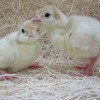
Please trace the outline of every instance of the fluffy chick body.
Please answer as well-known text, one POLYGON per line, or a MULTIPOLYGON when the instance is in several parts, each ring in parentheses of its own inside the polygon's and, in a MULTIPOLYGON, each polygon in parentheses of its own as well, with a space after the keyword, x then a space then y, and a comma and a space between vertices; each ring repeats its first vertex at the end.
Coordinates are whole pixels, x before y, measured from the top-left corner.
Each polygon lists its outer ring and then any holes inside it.
MULTIPOLYGON (((96 19, 88 16, 84 16, 74 15, 68 17, 63 14, 60 10, 55 7, 51 6, 47 6, 37 11, 36 16, 41 19, 41 22, 39 23, 40 27, 45 28, 47 31, 47 35, 53 45, 64 53, 70 56, 71 57, 75 58, 81 61, 81 60, 84 61, 89 62, 86 60, 96 56, 100 54, 100 22, 96 19), (48 14, 49 14, 49 17, 45 15, 48 14)), ((34 21, 34 18, 33 19, 34 21)))
MULTIPOLYGON (((95 62, 96 63, 98 56, 99 58, 100 52, 100 22, 96 19, 88 16, 84 16, 74 15, 68 17, 63 14, 58 8, 50 6, 47 6, 37 11, 36 15, 32 20, 36 22, 39 22, 39 24, 41 28, 45 28, 47 31, 47 35, 51 42, 56 48, 60 50, 65 54, 69 55, 70 57, 75 58, 85 63, 89 63, 88 64, 85 68, 83 66, 84 71, 83 76, 85 75, 89 76, 93 75, 93 70, 95 62)), ((82 69, 82 66, 81 67, 82 69)))
POLYGON ((78 16, 74 15, 74 16, 69 17, 67 22, 66 25, 68 25, 64 28, 58 28, 55 26, 56 27, 52 30, 49 30, 47 34, 48 37, 53 45, 66 54, 79 60, 79 59, 84 61, 91 58, 96 56, 100 54, 100 27, 99 29, 100 25, 100 22, 97 20, 93 18, 85 16, 78 16))
MULTIPOLYGON (((31 37, 31 39, 30 39, 27 37, 24 41, 24 37, 22 35, 19 39, 19 36, 20 32, 18 31, 11 33, 0 40, 0 69, 2 70, 6 70, 10 72, 16 72, 22 70, 23 70, 34 64, 35 61, 39 55, 41 51, 41 46, 39 40, 37 36, 31 37)), ((28 25, 30 22, 29 20, 27 24, 27 22, 24 23, 28 25)), ((34 24, 32 24, 33 26, 31 27, 34 27, 34 24)))

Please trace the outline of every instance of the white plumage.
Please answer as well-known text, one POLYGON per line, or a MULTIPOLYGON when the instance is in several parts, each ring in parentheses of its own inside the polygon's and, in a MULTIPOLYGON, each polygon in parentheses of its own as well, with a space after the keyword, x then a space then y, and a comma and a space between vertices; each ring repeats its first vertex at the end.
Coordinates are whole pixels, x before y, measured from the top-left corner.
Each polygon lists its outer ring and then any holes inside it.
POLYGON ((100 54, 100 22, 98 20, 88 16, 83 16, 73 15, 69 17, 66 17, 60 10, 56 8, 51 6, 48 6, 43 8, 38 11, 37 10, 36 17, 32 20, 37 21, 37 19, 36 18, 38 18, 38 21, 39 23, 39 18, 41 22, 40 22, 43 27, 47 30, 47 35, 53 45, 60 50, 66 54, 72 57, 82 61, 86 61, 86 62, 90 60, 90 64, 88 65, 84 74, 84 75, 88 75, 88 76, 93 74, 93 67, 97 59, 99 54, 100 54), (47 15, 48 13, 48 17, 47 15), (91 64, 92 62, 92 66, 91 64))
POLYGON ((68 28, 60 29, 55 28, 55 29, 48 32, 48 34, 47 34, 51 41, 53 45, 55 45, 59 50, 60 48, 62 52, 63 51, 67 54, 68 54, 73 57, 80 58, 88 58, 96 56, 100 53, 100 27, 99 29, 100 23, 98 21, 89 17, 83 16, 71 16, 68 20, 67 26, 66 27, 68 28))
POLYGON ((29 21, 25 21, 19 28, 18 31, 11 33, 3 38, 0 39, 0 72, 2 75, 2 70, 6 70, 10 72, 15 72, 26 69, 27 68, 30 66, 32 66, 37 58, 40 54, 41 50, 41 46, 38 38, 37 32, 38 28, 37 24, 33 22, 28 20, 29 21))

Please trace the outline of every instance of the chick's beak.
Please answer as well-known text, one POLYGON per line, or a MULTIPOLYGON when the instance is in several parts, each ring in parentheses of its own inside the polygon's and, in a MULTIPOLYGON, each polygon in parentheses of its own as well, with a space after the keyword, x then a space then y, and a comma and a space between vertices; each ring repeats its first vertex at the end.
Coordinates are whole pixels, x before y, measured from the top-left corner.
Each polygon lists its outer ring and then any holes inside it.
POLYGON ((31 31, 33 32, 29 32, 29 37, 33 37, 36 36, 36 31, 31 31))
POLYGON ((38 16, 33 17, 31 20, 37 22, 41 22, 41 18, 38 16))

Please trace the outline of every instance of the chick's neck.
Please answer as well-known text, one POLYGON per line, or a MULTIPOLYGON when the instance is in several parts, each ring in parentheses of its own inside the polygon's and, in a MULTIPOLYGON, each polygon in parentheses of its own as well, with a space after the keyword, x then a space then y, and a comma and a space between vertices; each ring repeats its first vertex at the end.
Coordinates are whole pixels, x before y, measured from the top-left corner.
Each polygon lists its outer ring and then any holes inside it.
POLYGON ((62 18, 54 23, 55 24, 49 27, 46 27, 47 32, 47 36, 50 37, 54 36, 55 35, 62 35, 62 34, 68 25, 68 18, 66 17, 64 17, 62 18), (56 34, 53 34, 54 33, 56 34))

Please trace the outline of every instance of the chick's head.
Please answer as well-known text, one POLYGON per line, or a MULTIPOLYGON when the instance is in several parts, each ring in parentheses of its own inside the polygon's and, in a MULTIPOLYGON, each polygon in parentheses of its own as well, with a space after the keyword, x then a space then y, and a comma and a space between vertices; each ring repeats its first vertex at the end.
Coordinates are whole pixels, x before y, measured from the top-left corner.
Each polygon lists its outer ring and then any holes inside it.
POLYGON ((41 25, 42 24, 44 26, 46 27, 44 28, 48 27, 46 28, 50 27, 48 28, 52 27, 52 28, 56 26, 57 23, 61 20, 62 20, 63 15, 62 15, 61 11, 57 8, 53 6, 47 6, 43 8, 42 8, 36 12, 36 16, 33 18, 31 19, 34 21, 40 24, 41 25))
POLYGON ((32 43, 36 41, 37 39, 38 41, 38 25, 34 22, 30 20, 25 21, 23 22, 18 30, 18 36, 17 37, 19 42, 32 43))

